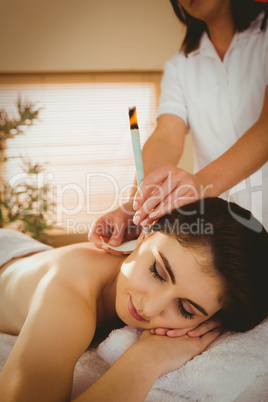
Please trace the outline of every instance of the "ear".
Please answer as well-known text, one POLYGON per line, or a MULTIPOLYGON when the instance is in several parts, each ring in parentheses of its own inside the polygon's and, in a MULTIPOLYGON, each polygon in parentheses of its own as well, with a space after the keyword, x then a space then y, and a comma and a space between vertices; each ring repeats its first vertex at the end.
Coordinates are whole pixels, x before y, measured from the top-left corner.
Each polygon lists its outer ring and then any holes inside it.
POLYGON ((145 238, 145 234, 143 230, 137 239, 137 244, 136 242, 138 248, 139 244, 140 245, 145 238))

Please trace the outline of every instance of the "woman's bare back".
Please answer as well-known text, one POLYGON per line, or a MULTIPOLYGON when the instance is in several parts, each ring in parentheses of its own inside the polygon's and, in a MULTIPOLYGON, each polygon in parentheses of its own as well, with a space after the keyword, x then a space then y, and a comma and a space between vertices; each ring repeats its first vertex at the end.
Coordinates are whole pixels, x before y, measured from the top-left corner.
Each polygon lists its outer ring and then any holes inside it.
POLYGON ((1 399, 6 400, 16 400, 18 392, 30 401, 42 395, 42 400, 69 400, 71 392, 73 371, 78 359, 91 343, 97 326, 116 317, 114 300, 116 287, 116 279, 122 262, 125 257, 113 256, 95 248, 88 243, 78 244, 50 250, 16 260, 7 266, 2 268, 0 272, 0 331, 16 334, 20 334, 0 377, 1 399), (46 377, 44 382, 44 372, 46 377))
MULTIPOLYGON (((7 263, 0 268, 0 331, 12 334, 18 334, 20 331, 29 311, 34 294, 42 278, 49 275, 60 276, 67 283, 79 286, 79 283, 90 290, 90 286, 94 281, 94 289, 98 289, 97 283, 100 287, 103 280, 108 281, 113 278, 117 271, 117 267, 120 265, 121 257, 111 256, 97 249, 89 243, 81 243, 73 245, 36 253, 25 257, 15 259, 7 263)), ((89 290, 88 297, 94 296, 89 290)), ((98 297, 96 292, 94 297, 98 297)))

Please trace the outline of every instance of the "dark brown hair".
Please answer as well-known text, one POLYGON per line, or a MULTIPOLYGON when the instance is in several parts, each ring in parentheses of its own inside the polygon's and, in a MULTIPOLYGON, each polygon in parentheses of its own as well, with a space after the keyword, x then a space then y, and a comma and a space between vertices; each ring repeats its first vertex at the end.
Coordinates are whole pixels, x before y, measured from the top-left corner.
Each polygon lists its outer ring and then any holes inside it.
MULTIPOLYGON (((233 18, 235 26, 238 32, 240 32, 248 28, 251 22, 264 10, 265 14, 261 26, 262 30, 266 29, 266 25, 268 17, 268 3, 263 3, 257 2, 253 0, 232 0, 231 3, 233 18)), ((179 0, 170 0, 174 10, 177 16, 182 23, 186 25, 186 33, 181 48, 184 52, 186 56, 191 52, 197 49, 199 45, 200 39, 204 31, 207 31, 207 27, 204 22, 195 18, 188 14, 180 4, 179 0)))
POLYGON ((182 207, 161 218, 152 227, 152 232, 158 231, 162 233, 174 236, 182 246, 195 250, 206 250, 214 273, 221 275, 224 285, 224 292, 221 302, 222 307, 220 312, 226 329, 242 332, 247 331, 263 321, 268 314, 268 234, 262 225, 253 216, 250 212, 233 203, 228 202, 219 198, 206 198, 182 207))

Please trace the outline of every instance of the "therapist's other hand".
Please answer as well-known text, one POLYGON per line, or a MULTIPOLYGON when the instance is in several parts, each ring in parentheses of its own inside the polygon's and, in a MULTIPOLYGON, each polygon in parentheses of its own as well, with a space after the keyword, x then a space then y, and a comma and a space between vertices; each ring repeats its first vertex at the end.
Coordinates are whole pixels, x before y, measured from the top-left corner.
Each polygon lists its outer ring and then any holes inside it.
POLYGON ((207 190, 209 189, 209 186, 205 187, 198 176, 187 172, 182 169, 178 168, 174 165, 167 165, 156 170, 145 177, 135 196, 133 204, 133 208, 136 212, 133 219, 134 223, 146 226, 155 220, 177 208, 201 198, 208 196, 207 190))
POLYGON ((92 223, 88 238, 95 246, 113 254, 121 254, 121 252, 116 251, 109 248, 103 244, 103 242, 107 243, 114 247, 118 246, 123 242, 129 241, 134 239, 138 237, 140 233, 142 228, 138 226, 133 225, 133 220, 132 220, 134 213, 132 206, 132 201, 130 201, 110 212, 102 216, 92 223))

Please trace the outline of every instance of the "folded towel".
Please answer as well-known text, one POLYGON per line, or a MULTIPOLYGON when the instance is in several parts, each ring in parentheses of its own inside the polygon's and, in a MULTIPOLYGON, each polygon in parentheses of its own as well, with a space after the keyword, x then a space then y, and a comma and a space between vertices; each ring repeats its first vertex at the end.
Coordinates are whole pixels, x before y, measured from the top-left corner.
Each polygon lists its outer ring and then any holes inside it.
POLYGON ((15 230, 9 229, 2 229, 1 227, 0 232, 0 267, 9 261, 14 258, 25 256, 28 254, 44 251, 52 248, 52 247, 38 241, 25 234, 15 230))
MULTIPOLYGON (((211 401, 216 402, 220 401, 251 402, 267 402, 268 388, 267 347, 267 325, 257 327, 250 336, 252 346, 248 338, 244 336, 248 334, 234 336, 226 334, 214 343, 206 352, 187 363, 184 367, 161 378, 156 382, 146 398, 145 402, 182 402, 211 401), (258 374, 264 372, 263 376, 258 374), (234 338, 234 345, 231 343, 234 338), (256 344, 259 351, 256 351, 256 344), (237 383, 238 388, 234 389, 237 383), (255 368, 260 364, 260 368, 255 368)), ((72 399, 78 396, 89 387, 104 374, 125 349, 138 339, 141 331, 130 327, 125 327, 112 333, 97 350, 91 348, 82 355, 75 367, 73 386, 72 399), (104 361, 100 354, 110 363, 104 361)), ((16 336, 0 333, 0 372, 8 357, 17 338, 16 336)))
MULTIPOLYGON (((230 332, 226 333, 220 337, 204 352, 187 363, 181 368, 166 375, 158 379, 153 386, 151 391, 147 400, 157 400, 157 390, 167 391, 169 395, 166 400, 173 400, 173 395, 181 398, 176 400, 204 401, 228 402, 236 400, 241 394, 245 395, 248 388, 252 385, 260 378, 267 378, 268 372, 268 318, 267 320, 247 333, 236 333, 230 332), (151 393, 155 395, 153 399, 151 393)), ((111 366, 119 357, 133 342, 137 341, 140 335, 140 331, 135 328, 129 327, 125 327, 118 330, 114 330, 104 342, 100 344, 97 350, 98 354, 111 366)), ((268 386, 262 387, 258 390, 258 394, 254 394, 254 401, 268 401, 268 386)))

